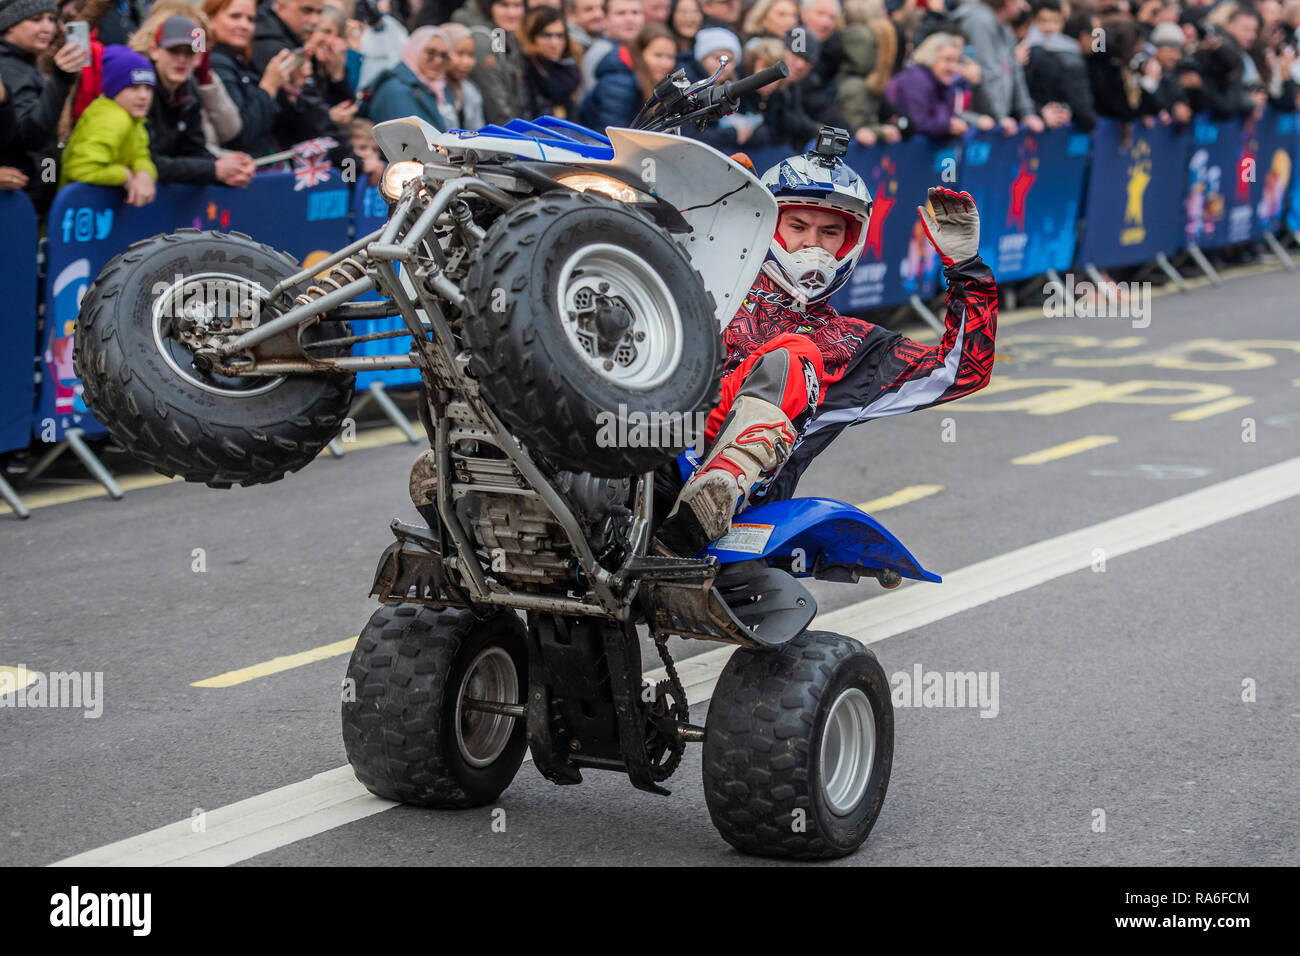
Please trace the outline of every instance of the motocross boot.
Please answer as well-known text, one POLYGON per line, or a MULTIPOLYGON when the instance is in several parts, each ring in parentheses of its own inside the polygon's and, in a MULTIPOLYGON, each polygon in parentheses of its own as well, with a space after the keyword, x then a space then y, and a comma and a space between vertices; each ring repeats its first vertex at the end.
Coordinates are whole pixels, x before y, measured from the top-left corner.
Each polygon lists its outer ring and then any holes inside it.
POLYGON ((726 533, 733 517, 760 478, 775 471, 789 456, 796 438, 795 428, 780 407, 749 395, 740 395, 736 399, 706 459, 680 492, 673 508, 655 535, 655 550, 662 554, 691 557, 726 533))

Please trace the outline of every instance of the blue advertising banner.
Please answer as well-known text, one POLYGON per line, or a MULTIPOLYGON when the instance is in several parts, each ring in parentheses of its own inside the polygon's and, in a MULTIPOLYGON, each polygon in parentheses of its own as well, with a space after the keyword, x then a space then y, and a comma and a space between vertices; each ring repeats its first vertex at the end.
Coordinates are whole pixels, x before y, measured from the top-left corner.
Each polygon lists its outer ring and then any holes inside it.
POLYGON ((80 427, 92 436, 106 433, 87 411, 72 364, 73 334, 82 296, 104 265, 132 242, 185 227, 245 233, 266 244, 295 256, 307 266, 347 243, 350 207, 349 187, 331 181, 295 192, 292 173, 260 174, 245 188, 161 185, 153 202, 141 208, 122 205, 122 189, 74 183, 59 191, 49 214, 45 296, 46 310, 40 357, 43 371, 39 403, 32 423, 33 433, 42 441, 58 441, 69 427, 80 427))
POLYGON ((1170 253, 1183 248, 1183 176, 1192 139, 1191 130, 1158 124, 1150 129, 1140 123, 1122 124, 1102 118, 1093 133, 1092 165, 1088 177, 1084 217, 1084 234, 1076 260, 1103 268, 1150 262, 1159 252, 1170 253))
POLYGON ((929 186, 944 182, 943 172, 956 169, 955 147, 938 144, 926 137, 918 136, 891 146, 864 148, 853 142, 845 160, 864 180, 873 197, 874 204, 863 254, 847 285, 831 298, 831 305, 843 313, 905 303, 913 293, 927 299, 934 294, 941 265, 920 224, 915 208, 925 204, 929 186))
POLYGON ((1268 110, 1256 129, 1258 146, 1253 170, 1248 170, 1246 175, 1253 175, 1256 181, 1254 194, 1255 224, 1255 238, 1261 237, 1265 232, 1277 232, 1282 228, 1288 194, 1292 188, 1295 150, 1296 113, 1281 113, 1268 110))
MULTIPOLYGON (((355 224, 354 238, 360 238, 382 227, 388 219, 388 208, 377 188, 363 181, 354 188, 352 199, 353 220, 355 224)), ((357 391, 368 389, 371 382, 380 380, 387 387, 409 386, 421 382, 418 368, 359 373, 356 380, 357 391)), ((410 335, 401 337, 375 340, 354 345, 352 354, 356 356, 405 354, 412 348, 410 335)), ((351 323, 353 334, 369 334, 405 328, 405 323, 399 316, 375 320, 355 321, 351 323)), ((360 297, 359 301, 374 301, 381 297, 372 292, 360 297)))
POLYGON ((30 425, 35 395, 34 359, 36 348, 38 225, 33 205, 21 190, 0 191, 0 261, 6 265, 0 272, 0 301, 6 306, 0 316, 0 452, 26 447, 30 440, 30 425))
POLYGON ((970 192, 981 212, 980 254, 1000 283, 1045 273, 1049 269, 1068 270, 1074 259, 1077 221, 1090 146, 1089 135, 1059 128, 1039 134, 1023 133, 1008 137, 997 130, 972 134, 963 145, 957 190, 970 192))
POLYGON ((1239 119, 1212 121, 1209 116, 1199 115, 1194 123, 1194 141, 1187 168, 1185 235, 1188 243, 1194 242, 1205 249, 1216 248, 1247 241, 1257 235, 1252 196, 1258 140, 1256 121, 1239 119))
POLYGON ((1189 160, 1186 196, 1186 233, 1189 242, 1194 241, 1204 248, 1217 248, 1260 238, 1265 231, 1279 228, 1292 173, 1295 127, 1295 114, 1278 114, 1267 110, 1263 117, 1211 122, 1206 116, 1196 118, 1195 143, 1189 160))
MULTIPOLYGON (((1292 175, 1290 186, 1288 207, 1285 214, 1285 224, 1287 229, 1294 231, 1300 231, 1300 175, 1292 175)), ((1291 116, 1292 131, 1289 145, 1289 154, 1293 160, 1300 159, 1300 123, 1295 122, 1295 117, 1291 116)))

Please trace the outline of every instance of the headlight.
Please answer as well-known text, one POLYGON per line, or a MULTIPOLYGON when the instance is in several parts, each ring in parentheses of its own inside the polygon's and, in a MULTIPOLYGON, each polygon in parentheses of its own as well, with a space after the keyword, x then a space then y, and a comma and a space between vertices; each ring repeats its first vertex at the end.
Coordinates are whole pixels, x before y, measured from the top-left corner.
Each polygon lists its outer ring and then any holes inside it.
POLYGON ((388 201, 393 202, 399 199, 406 185, 414 179, 421 177, 423 173, 423 164, 416 161, 400 161, 391 164, 385 169, 380 185, 380 192, 388 201))
POLYGON ((638 191, 616 178, 597 173, 584 172, 565 175, 557 178, 557 181, 578 192, 595 191, 623 203, 636 203, 640 197, 638 191))

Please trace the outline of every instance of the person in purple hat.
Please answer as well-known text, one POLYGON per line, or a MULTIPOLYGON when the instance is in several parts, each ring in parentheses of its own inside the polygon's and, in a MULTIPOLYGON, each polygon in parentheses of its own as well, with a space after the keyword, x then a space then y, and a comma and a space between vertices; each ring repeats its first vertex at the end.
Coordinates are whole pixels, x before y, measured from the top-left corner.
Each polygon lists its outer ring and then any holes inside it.
POLYGON ((127 205, 145 206, 154 199, 157 171, 150 157, 148 135, 145 124, 152 101, 156 77, 152 64, 146 57, 118 44, 103 48, 101 94, 83 111, 65 147, 61 165, 60 188, 70 180, 125 188, 127 205))

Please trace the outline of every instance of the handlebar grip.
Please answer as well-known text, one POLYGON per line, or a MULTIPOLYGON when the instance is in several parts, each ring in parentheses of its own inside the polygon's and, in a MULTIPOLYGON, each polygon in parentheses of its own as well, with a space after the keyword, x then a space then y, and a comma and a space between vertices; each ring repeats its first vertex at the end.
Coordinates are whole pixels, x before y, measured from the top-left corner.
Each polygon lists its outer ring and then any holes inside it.
POLYGON ((783 61, 772 66, 749 77, 727 84, 723 94, 727 99, 733 102, 738 101, 740 97, 789 75, 789 68, 783 61))

